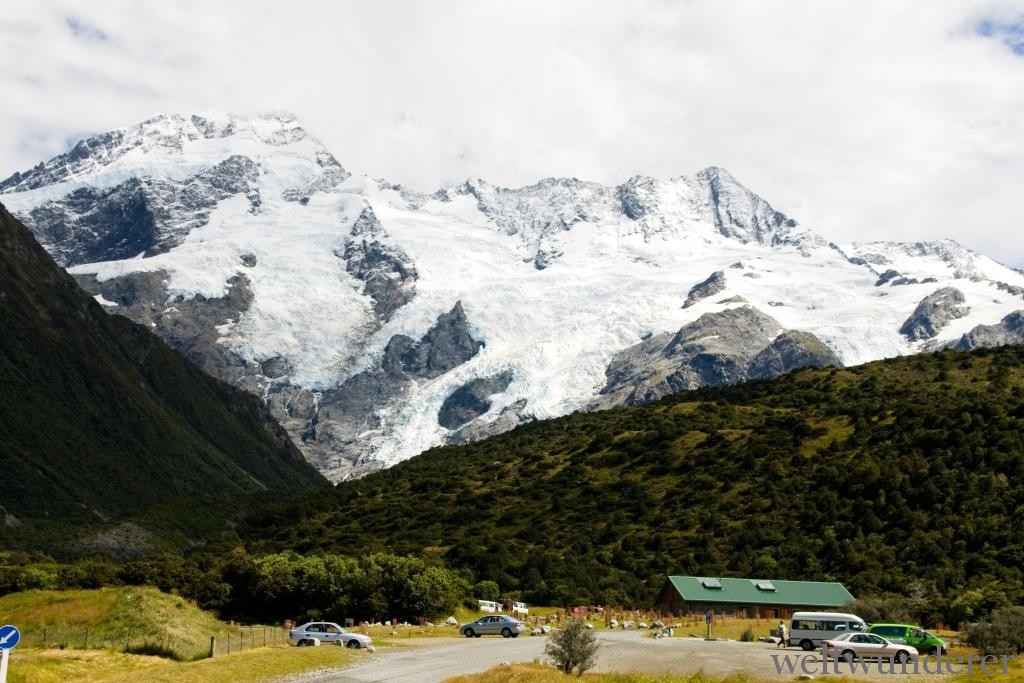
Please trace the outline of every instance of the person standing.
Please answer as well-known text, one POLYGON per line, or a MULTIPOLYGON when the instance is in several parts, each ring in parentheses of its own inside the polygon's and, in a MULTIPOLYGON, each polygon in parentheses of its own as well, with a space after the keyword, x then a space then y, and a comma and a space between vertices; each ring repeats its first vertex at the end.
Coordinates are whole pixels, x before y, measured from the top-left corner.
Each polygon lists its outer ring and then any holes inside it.
POLYGON ((780 620, 779 624, 776 630, 776 635, 778 636, 779 640, 777 647, 784 647, 788 646, 788 633, 784 622, 780 620))

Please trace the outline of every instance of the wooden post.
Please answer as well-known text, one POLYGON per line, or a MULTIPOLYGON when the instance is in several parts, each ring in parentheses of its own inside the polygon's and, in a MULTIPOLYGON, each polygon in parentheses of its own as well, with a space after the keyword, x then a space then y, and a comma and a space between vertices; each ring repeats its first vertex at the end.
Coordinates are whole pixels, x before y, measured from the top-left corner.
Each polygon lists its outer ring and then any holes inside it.
POLYGON ((209 657, 212 658, 216 656, 216 636, 211 634, 210 640, 209 657))

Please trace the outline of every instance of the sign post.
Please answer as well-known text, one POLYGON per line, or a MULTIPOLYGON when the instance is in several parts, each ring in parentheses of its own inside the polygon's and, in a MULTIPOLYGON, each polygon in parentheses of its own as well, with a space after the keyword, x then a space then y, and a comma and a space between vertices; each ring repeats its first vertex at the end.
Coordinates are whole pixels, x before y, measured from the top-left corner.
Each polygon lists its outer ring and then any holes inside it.
POLYGON ((712 615, 709 609, 705 614, 705 618, 707 626, 707 640, 711 640, 711 627, 712 615))
POLYGON ((16 646, 20 641, 21 634, 17 627, 10 625, 5 625, 0 628, 0 683, 6 683, 9 663, 10 650, 16 646))

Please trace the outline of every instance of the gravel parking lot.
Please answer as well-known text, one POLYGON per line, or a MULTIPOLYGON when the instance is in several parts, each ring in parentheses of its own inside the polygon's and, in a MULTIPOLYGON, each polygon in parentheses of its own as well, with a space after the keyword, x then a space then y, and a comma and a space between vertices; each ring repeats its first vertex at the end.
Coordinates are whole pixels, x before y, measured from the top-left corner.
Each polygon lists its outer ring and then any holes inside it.
MULTIPOLYGON (((794 680, 801 671, 777 673, 771 656, 787 654, 797 658, 807 654, 796 648, 778 649, 772 644, 729 641, 706 641, 696 638, 679 638, 653 639, 649 633, 633 631, 597 631, 601 647, 596 671, 667 673, 690 673, 701 670, 712 676, 744 671, 757 678, 794 680)), ((381 648, 369 662, 347 669, 320 673, 298 679, 303 682, 360 683, 391 681, 398 683, 435 682, 454 675, 480 672, 503 662, 527 662, 543 658, 545 638, 524 636, 516 639, 486 638, 477 639, 437 638, 422 639, 404 648, 381 648)), ((908 680, 930 683, 945 678, 936 675, 895 676, 879 674, 876 665, 872 664, 870 673, 857 672, 856 678, 863 680, 891 681, 908 680)), ((809 653, 817 658, 815 678, 824 678, 820 673, 820 654, 809 653)))

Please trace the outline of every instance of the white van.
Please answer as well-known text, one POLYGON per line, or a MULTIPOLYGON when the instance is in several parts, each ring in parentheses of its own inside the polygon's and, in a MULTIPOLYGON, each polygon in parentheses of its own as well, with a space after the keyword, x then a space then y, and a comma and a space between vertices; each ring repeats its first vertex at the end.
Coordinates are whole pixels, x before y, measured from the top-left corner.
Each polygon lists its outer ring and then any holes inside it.
POLYGON ((790 644, 798 644, 803 650, 808 651, 816 649, 822 641, 831 639, 845 632, 852 631, 865 631, 867 627, 864 621, 855 615, 842 613, 820 612, 794 612, 792 618, 789 639, 790 644))
POLYGON ((526 604, 522 602, 513 601, 511 611, 514 616, 524 617, 529 614, 529 610, 526 604))
POLYGON ((478 600, 479 608, 480 612, 490 613, 494 613, 499 612, 501 607, 499 603, 494 601, 482 600, 478 600))

